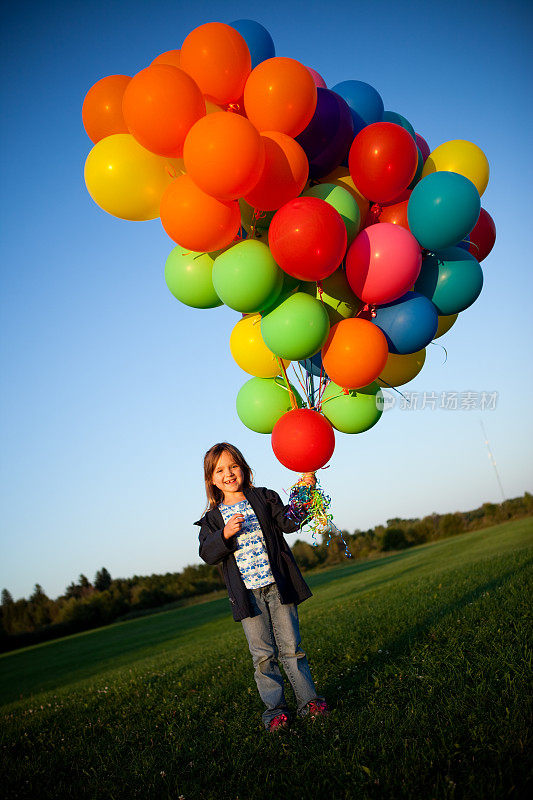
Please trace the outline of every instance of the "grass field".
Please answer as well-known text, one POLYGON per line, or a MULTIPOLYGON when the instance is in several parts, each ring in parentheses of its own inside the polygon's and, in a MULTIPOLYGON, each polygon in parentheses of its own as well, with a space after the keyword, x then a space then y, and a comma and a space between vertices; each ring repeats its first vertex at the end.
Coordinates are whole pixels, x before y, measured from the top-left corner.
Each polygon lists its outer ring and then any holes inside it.
POLYGON ((527 735, 531 719, 531 576, 533 519, 526 519, 422 546, 367 562, 351 563, 307 577, 315 595, 299 607, 303 641, 320 692, 326 696, 332 709, 329 719, 311 723, 299 720, 287 734, 267 736, 260 723, 261 705, 242 628, 231 620, 227 598, 145 617, 3 655, 0 660, 2 795, 7 798, 168 798, 174 800, 260 800, 275 797, 293 800, 372 798, 436 798, 523 798, 529 771, 527 735))

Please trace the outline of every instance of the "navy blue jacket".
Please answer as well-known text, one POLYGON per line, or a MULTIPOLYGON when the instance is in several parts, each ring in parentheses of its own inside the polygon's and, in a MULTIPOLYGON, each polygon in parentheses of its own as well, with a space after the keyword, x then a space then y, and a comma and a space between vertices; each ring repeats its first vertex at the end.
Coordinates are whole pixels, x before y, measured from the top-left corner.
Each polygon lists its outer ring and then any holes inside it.
MULTIPOLYGON (((290 549, 283 536, 283 532, 290 533, 299 530, 298 524, 287 518, 288 507, 284 506, 279 496, 275 491, 261 487, 252 487, 242 491, 256 515, 263 533, 271 569, 283 604, 297 604, 310 597, 312 593, 303 578, 290 549)), ((194 524, 200 526, 199 542, 200 542, 199 554, 203 561, 211 565, 220 564, 231 604, 234 620, 239 621, 253 615, 248 593, 233 554, 237 548, 237 536, 224 540, 223 531, 225 524, 219 508, 213 508, 194 524)))

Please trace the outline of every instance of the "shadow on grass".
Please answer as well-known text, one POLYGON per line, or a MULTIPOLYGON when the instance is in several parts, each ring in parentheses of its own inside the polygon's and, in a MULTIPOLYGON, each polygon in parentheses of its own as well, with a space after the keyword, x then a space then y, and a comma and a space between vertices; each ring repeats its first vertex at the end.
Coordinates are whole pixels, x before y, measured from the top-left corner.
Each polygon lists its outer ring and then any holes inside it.
MULTIPOLYGON (((533 559, 529 559, 522 565, 478 586, 453 602, 440 607, 434 612, 428 615, 399 636, 384 642, 382 649, 389 652, 390 656, 394 658, 408 655, 414 644, 424 639, 427 635, 430 628, 444 617, 460 610, 481 597, 484 593, 493 591, 519 575, 529 572, 533 559)), ((331 707, 335 708, 339 703, 334 700, 340 686, 341 691, 347 688, 355 689, 367 683, 369 673, 377 672, 387 662, 391 661, 380 654, 376 653, 365 662, 364 667, 358 675, 353 674, 349 679, 345 677, 334 677, 324 684, 324 692, 331 707)), ((347 695, 342 695, 342 706, 357 706, 357 700, 350 700, 347 695)), ((368 591, 368 584, 363 591, 368 591)))

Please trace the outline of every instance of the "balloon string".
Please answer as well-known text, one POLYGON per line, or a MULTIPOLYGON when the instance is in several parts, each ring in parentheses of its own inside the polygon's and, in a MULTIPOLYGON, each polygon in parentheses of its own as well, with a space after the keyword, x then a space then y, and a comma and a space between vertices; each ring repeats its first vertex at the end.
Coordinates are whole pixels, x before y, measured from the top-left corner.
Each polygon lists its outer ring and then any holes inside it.
POLYGON ((298 405, 290 384, 288 380, 287 375, 284 364, 282 359, 276 356, 276 359, 282 371, 284 380, 288 391, 291 405, 291 408, 294 410, 298 408, 298 405))
POLYGON ((380 376, 379 376, 378 380, 387 385, 387 388, 391 389, 397 393, 408 403, 410 402, 405 395, 401 392, 395 387, 390 384, 380 376))
POLYGON ((445 347, 439 343, 433 341, 429 343, 431 344, 440 347, 444 350, 445 355, 445 359, 443 363, 443 364, 446 363, 448 355, 445 347))
MULTIPOLYGON (((294 365, 294 362, 292 362, 293 370, 296 378, 300 386, 306 397, 308 406, 311 407, 311 402, 309 398, 309 393, 306 387, 298 375, 298 374, 294 365)), ((301 365, 297 362, 301 370, 302 370, 301 365)), ((303 370, 302 373, 302 379, 305 381, 303 377, 303 370)))

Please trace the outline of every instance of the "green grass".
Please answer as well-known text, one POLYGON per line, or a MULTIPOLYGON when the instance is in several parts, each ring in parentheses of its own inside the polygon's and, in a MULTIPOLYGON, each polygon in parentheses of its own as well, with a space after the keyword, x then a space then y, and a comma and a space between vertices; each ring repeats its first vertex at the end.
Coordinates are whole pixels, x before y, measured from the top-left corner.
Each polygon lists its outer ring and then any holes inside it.
POLYGON ((3 795, 10 798, 166 798, 192 800, 261 800, 275 796, 294 800, 366 798, 454 798, 518 798, 524 796, 527 776, 527 733, 530 722, 529 682, 531 675, 530 610, 533 521, 528 518, 372 560, 344 565, 307 577, 315 595, 299 607, 303 641, 319 689, 333 708, 329 719, 309 725, 299 720, 287 735, 267 736, 260 725, 261 704, 242 627, 231 620, 228 599, 163 612, 0 656, 1 750, 4 763, 3 795))

